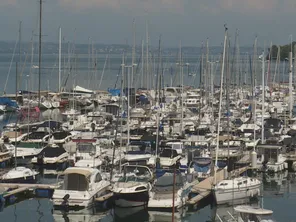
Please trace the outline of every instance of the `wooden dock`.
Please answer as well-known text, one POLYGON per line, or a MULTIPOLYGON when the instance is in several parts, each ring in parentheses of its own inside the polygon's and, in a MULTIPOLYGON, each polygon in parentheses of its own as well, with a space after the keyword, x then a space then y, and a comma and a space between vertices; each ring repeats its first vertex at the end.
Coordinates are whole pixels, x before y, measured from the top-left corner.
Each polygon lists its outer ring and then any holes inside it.
MULTIPOLYGON (((34 192, 41 192, 36 190, 47 190, 47 194, 50 190, 49 194, 50 192, 52 195, 54 188, 55 190, 58 186, 59 185, 41 184, 24 184, 6 183, 0 183, 1 192, 0 194, 5 200, 9 200, 11 196, 15 196, 31 193, 29 194, 34 195, 41 196, 34 192)), ((47 196, 48 198, 48 193, 47 196)))
POLYGON ((23 188, 19 188, 9 191, 4 192, 3 197, 5 198, 9 197, 13 195, 19 194, 29 190, 28 188, 24 187, 23 188))
POLYGON ((287 161, 296 161, 296 151, 292 152, 290 152, 285 154, 285 155, 287 159, 287 161))
POLYGON ((102 196, 95 199, 95 201, 100 202, 102 202, 112 197, 113 197, 113 192, 111 192, 107 194, 102 196))
POLYGON ((0 183, 0 187, 2 187, 8 189, 12 189, 27 188, 28 190, 41 189, 55 189, 59 187, 59 185, 57 184, 27 184, 11 183, 0 183))
POLYGON ((244 153, 243 157, 239 160, 238 159, 237 164, 247 164, 251 163, 251 156, 249 151, 248 153, 244 153))
MULTIPOLYGON (((213 176, 211 176, 192 187, 191 192, 197 194, 196 196, 192 198, 187 201, 187 204, 192 205, 193 205, 197 203, 211 194, 213 188, 215 184, 215 177, 213 176)), ((230 178, 239 176, 241 174, 244 172, 248 169, 248 167, 245 167, 238 169, 228 173, 228 174, 230 178)), ((216 172, 216 184, 220 182, 226 178, 224 178, 225 174, 225 169, 223 169, 216 172)))

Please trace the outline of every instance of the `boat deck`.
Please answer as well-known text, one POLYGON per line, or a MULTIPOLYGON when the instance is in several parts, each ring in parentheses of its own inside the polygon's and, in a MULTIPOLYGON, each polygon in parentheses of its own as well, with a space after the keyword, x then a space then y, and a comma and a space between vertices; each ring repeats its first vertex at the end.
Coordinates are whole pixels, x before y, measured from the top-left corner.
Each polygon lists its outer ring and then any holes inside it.
MULTIPOLYGON (((211 194, 212 189, 214 185, 225 179, 225 170, 218 170, 216 174, 216 180, 214 176, 211 176, 207 178, 199 183, 192 187, 191 192, 197 194, 196 196, 192 198, 187 201, 187 204, 192 205, 196 204, 197 203, 211 194)), ((244 167, 230 172, 229 175, 231 177, 240 175, 248 169, 248 167, 244 167)))

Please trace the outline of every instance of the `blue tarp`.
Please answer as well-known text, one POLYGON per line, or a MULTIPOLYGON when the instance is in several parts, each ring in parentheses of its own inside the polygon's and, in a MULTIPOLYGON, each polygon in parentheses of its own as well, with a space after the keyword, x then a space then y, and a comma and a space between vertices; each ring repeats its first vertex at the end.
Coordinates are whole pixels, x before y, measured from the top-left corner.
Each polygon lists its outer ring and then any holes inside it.
POLYGON ((140 95, 139 97, 139 101, 143 104, 149 104, 149 99, 144 95, 140 95))
POLYGON ((19 94, 25 95, 30 94, 38 94, 35 92, 33 92, 25 90, 21 90, 20 89, 19 94))
POLYGON ((44 122, 37 127, 48 127, 52 129, 53 128, 57 129, 60 128, 61 123, 56 121, 46 121, 44 122))
POLYGON ((18 108, 18 107, 17 103, 13 101, 6 97, 0 97, 0 105, 6 105, 6 106, 18 108))
POLYGON ((194 170, 197 172, 207 173, 209 169, 210 166, 200 166, 196 164, 194 164, 194 170))
POLYGON ((121 92, 121 90, 119 89, 108 89, 108 92, 113 96, 119 96, 121 92))

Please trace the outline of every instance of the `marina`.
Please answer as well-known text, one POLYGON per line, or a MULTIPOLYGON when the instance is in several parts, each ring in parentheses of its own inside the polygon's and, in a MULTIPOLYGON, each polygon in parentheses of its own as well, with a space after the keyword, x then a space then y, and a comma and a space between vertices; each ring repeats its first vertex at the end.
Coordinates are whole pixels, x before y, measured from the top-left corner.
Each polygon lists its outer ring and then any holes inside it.
POLYGON ((166 48, 160 34, 157 47, 150 43, 151 36, 148 21, 145 25, 145 37, 139 45, 137 41, 135 20, 133 20, 131 45, 104 46, 104 50, 89 37, 89 44, 78 44, 75 40, 67 42, 63 36, 66 29, 61 27, 57 30, 58 44, 44 43, 42 10, 44 6, 42 0, 38 1, 38 41, 34 40, 36 33, 32 32, 31 42, 23 48, 22 31, 22 22, 19 23, 18 36, 13 52, 5 54, 0 51, 0 71, 8 74, 0 98, 0 216, 3 221, 27 221, 132 222, 160 221, 266 222, 295 222, 296 215, 293 210, 296 194, 296 107, 295 102, 296 44, 290 35, 290 44, 282 46, 259 47, 257 34, 252 47, 241 47, 239 43, 239 30, 235 31, 234 43, 231 38, 233 31, 225 24, 220 34, 223 41, 221 47, 212 47, 208 38, 199 49, 183 46, 181 40, 178 48, 166 48), (15 66, 15 76, 11 78, 13 68, 15 66))

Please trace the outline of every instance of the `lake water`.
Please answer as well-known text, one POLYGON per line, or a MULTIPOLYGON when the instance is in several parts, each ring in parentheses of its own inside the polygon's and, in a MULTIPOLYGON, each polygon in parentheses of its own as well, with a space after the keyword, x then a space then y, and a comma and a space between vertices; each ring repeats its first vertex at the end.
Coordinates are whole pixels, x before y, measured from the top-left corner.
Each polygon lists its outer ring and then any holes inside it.
MULTIPOLYGON (((62 60, 61 86, 69 89, 73 88, 73 85, 78 85, 89 89, 98 90, 104 90, 115 87, 120 88, 120 80, 122 60, 121 55, 117 54, 104 55, 100 53, 93 62, 89 62, 89 56, 84 54, 78 54, 70 58, 64 54, 62 60)), ((130 68, 124 68, 125 75, 129 75, 134 80, 130 87, 142 87, 155 88, 157 76, 157 73, 163 73, 163 86, 171 85, 175 86, 180 85, 180 77, 181 70, 178 61, 177 55, 173 55, 164 57, 160 65, 156 55, 149 60, 148 75, 146 75, 146 62, 143 67, 139 54, 136 60, 137 65, 134 69, 133 77, 130 68)), ((27 55, 22 57, 22 62, 18 70, 18 89, 38 91, 38 57, 35 55, 31 61, 31 56, 27 55)), ((16 77, 16 63, 19 58, 17 55, 12 59, 12 54, 0 54, 0 75, 1 79, 0 86, 0 92, 15 93, 16 77)), ((56 91, 58 88, 58 54, 43 54, 41 77, 41 90, 51 90, 56 91)), ((184 56, 183 69, 183 77, 184 85, 198 87, 200 82, 200 62, 201 58, 198 54, 196 57, 192 56, 184 56)), ((230 78, 231 83, 241 83, 245 82, 249 84, 251 82, 250 65, 249 57, 242 55, 238 63, 231 61, 229 66, 230 78)), ((270 66, 270 73, 265 80, 269 82, 288 81, 289 66, 288 62, 282 62, 277 67, 277 72, 275 72, 275 62, 273 61, 270 66)), ((213 62, 212 69, 214 84, 219 86, 220 82, 219 80, 221 65, 215 62, 221 61, 221 55, 212 55, 209 60, 213 62)), ((261 74, 261 62, 258 59, 256 69, 256 82, 260 85, 262 79, 261 74)), ((129 53, 124 65, 128 66, 132 63, 129 53)), ((210 77, 210 73, 205 74, 205 79, 206 85, 209 85, 210 77)), ((269 66, 267 62, 264 69, 267 70, 269 66)))
MULTIPOLYGON (((52 205, 50 200, 44 199, 30 199, 18 203, 5 208, 0 214, 1 221, 37 222, 42 221, 46 222, 61 221, 65 222, 70 221, 84 222, 97 221, 110 221, 129 222, 133 221, 137 222, 154 221, 172 221, 172 214, 168 212, 152 212, 142 211, 133 213, 131 209, 126 209, 122 212, 111 210, 104 212, 94 210, 90 212, 81 211, 75 213, 70 213, 67 215, 63 215, 59 212, 52 212, 52 205), (130 215, 124 218, 123 217, 123 212, 130 215)), ((296 220, 295 206, 296 196, 295 174, 282 173, 271 178, 267 178, 264 183, 264 188, 263 197, 260 201, 264 208, 274 210, 273 218, 279 222, 295 222, 296 220)), ((213 215, 217 214, 222 218, 228 215, 227 211, 232 212, 231 207, 223 206, 217 208, 208 206, 207 206, 195 212, 187 212, 183 215, 176 213, 174 221, 192 222, 201 221, 205 222, 210 221, 213 215)), ((53 179, 44 179, 48 182, 53 179)))
MULTIPOLYGON (((153 212, 138 212, 122 219, 111 210, 104 212, 79 212, 75 214, 63 215, 52 211, 52 205, 49 199, 29 199, 7 207, 0 214, 0 221, 28 222, 43 221, 41 222, 62 221, 66 222, 69 221, 103 221, 139 222, 150 221, 172 221, 172 217, 171 213, 153 212)), ((66 85, 69 87, 75 84, 88 88, 95 89, 105 89, 115 87, 115 83, 119 88, 119 81, 116 80, 120 69, 121 59, 119 55, 111 55, 109 60, 106 63, 104 75, 102 73, 106 56, 100 56, 97 63, 97 71, 88 69, 88 57, 84 55, 79 55, 76 59, 76 66, 72 65, 70 69, 66 67, 63 70, 63 84, 68 77, 66 85), (68 72, 71 68, 71 73, 68 72)), ((296 222, 296 213, 295 209, 296 197, 296 182, 294 173, 277 174, 273 178, 269 178, 264 184, 263 198, 259 202, 266 208, 274 211, 274 219, 279 222, 296 222)), ((221 217, 228 215, 227 211, 232 211, 232 208, 207 206, 195 212, 187 212, 182 215, 176 213, 175 221, 211 221, 212 216, 217 214, 221 217)), ((44 55, 41 85, 41 89, 49 89, 56 90, 58 81, 57 59, 57 55, 44 55)), ((0 54, 0 75, 2 79, 0 88, 3 92, 6 84, 6 92, 11 93, 15 93, 15 63, 10 64, 11 55, 6 55, 0 54)), ((30 69, 31 65, 36 65, 36 62, 31 63, 27 57, 26 65, 23 69, 22 78, 19 89, 37 90, 38 69, 30 69)), ((184 68, 184 84, 198 86, 199 82, 199 77, 198 58, 190 58, 187 62, 191 63, 189 71, 184 68), (195 76, 191 76, 187 74, 193 72, 198 74, 195 76)), ((165 71, 165 84, 173 83, 178 84, 178 75, 175 74, 171 75, 172 71, 171 67, 176 70, 175 58, 171 58, 166 60, 165 71)), ((141 66, 136 72, 138 80, 134 80, 138 87, 142 83, 151 85, 153 81, 149 83, 141 79, 141 66)), ((14 120, 14 118, 9 116, 2 117, 0 125, 4 125, 14 120)), ((53 182, 53 179, 43 179, 48 182, 53 182)), ((154 66, 155 73, 157 73, 157 65, 154 66)), ((286 77, 287 72, 283 71, 286 77)), ((126 211, 132 211, 128 208, 126 211)))

